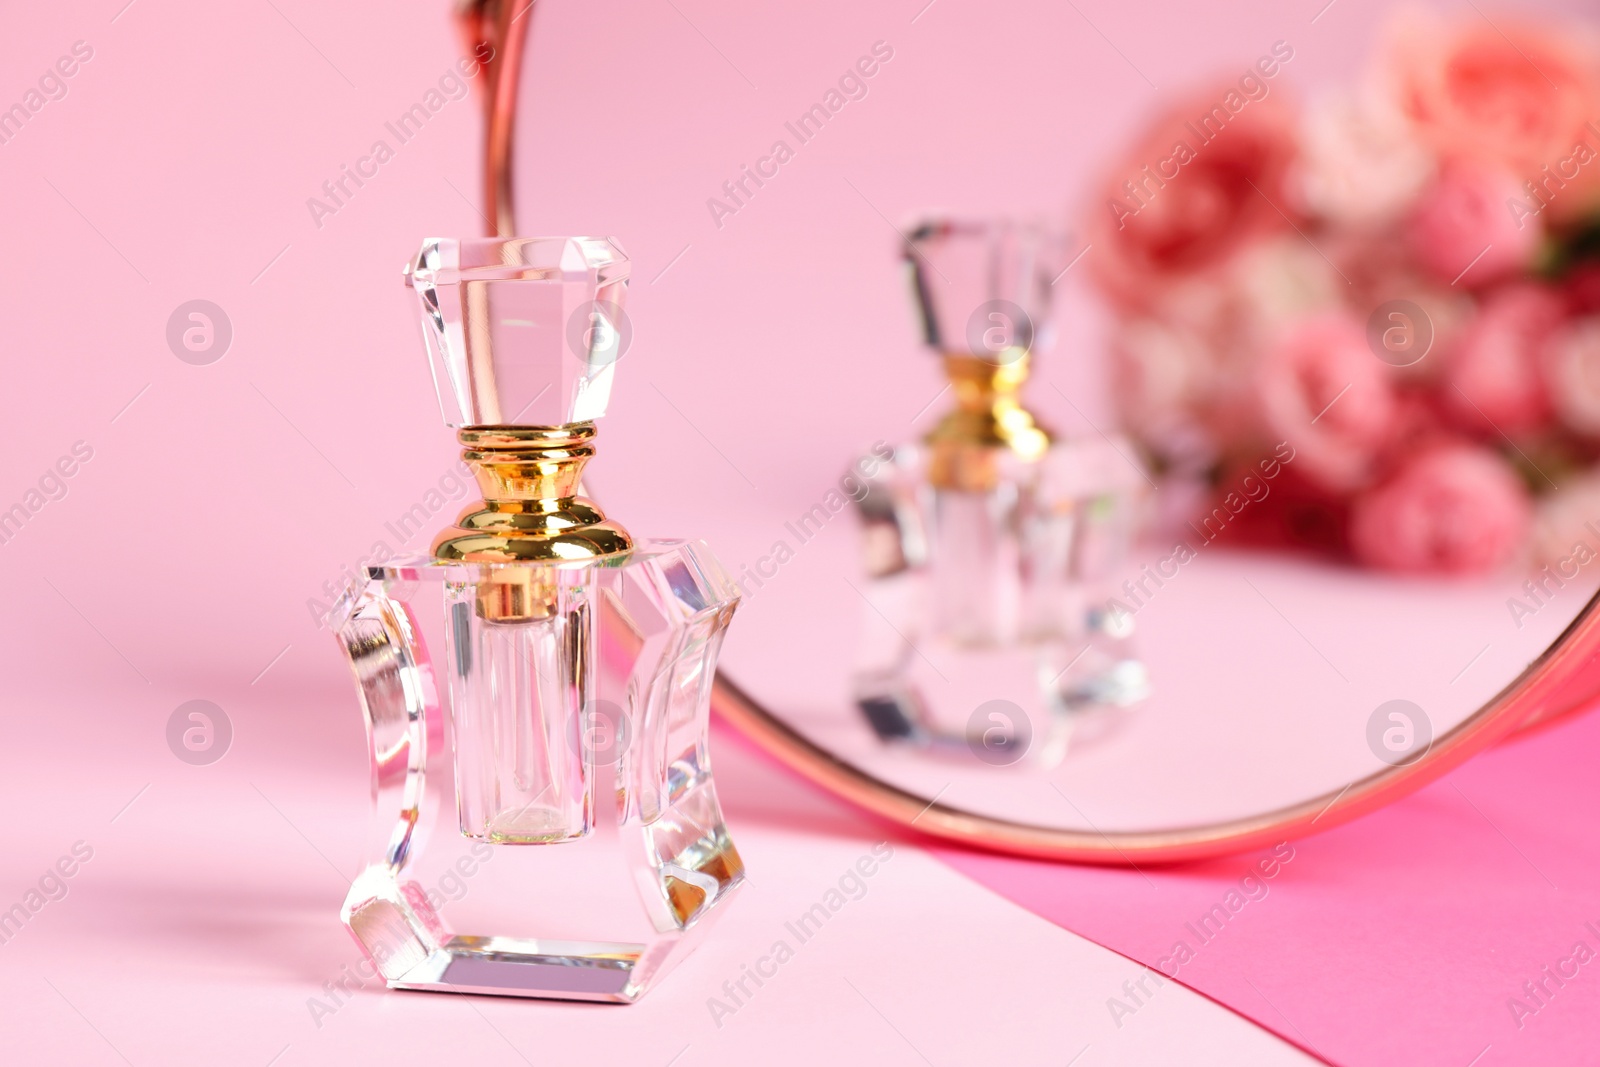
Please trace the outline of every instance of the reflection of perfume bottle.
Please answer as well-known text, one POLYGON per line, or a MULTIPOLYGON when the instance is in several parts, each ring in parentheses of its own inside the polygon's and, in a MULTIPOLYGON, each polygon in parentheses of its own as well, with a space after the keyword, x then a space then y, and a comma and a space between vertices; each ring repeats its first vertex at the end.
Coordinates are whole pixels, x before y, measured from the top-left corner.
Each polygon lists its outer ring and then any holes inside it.
POLYGON ((879 736, 924 743, 963 742, 991 763, 1012 763, 1027 751, 1048 764, 1063 757, 1069 730, 1090 711, 1133 704, 1147 694, 1145 670, 1131 650, 1132 615, 1096 609, 1107 601, 1105 585, 1130 543, 1145 481, 1130 448, 1108 437, 1059 442, 1020 401, 1048 308, 1050 241, 1039 229, 1014 224, 940 221, 922 224, 908 238, 905 254, 926 343, 941 355, 955 405, 920 443, 897 447, 893 461, 878 470, 858 508, 865 530, 868 607, 856 680, 858 704, 879 736))
POLYGON ((430 555, 371 568, 366 583, 340 601, 336 633, 352 664, 367 717, 381 838, 347 896, 341 917, 391 987, 631 1002, 684 953, 689 938, 742 882, 744 866, 726 831, 706 756, 709 696, 720 643, 737 601, 734 585, 697 541, 637 541, 577 492, 627 331, 620 307, 630 267, 609 239, 428 240, 408 270, 446 422, 457 430, 484 499, 435 540, 430 555), (617 907, 608 941, 548 941, 514 929, 483 937, 453 934, 412 873, 429 788, 451 769, 442 760, 440 711, 417 619, 439 597, 459 830, 478 847, 566 844, 540 856, 591 872, 624 864, 641 907, 617 907), (616 851, 598 869, 581 849, 616 851))

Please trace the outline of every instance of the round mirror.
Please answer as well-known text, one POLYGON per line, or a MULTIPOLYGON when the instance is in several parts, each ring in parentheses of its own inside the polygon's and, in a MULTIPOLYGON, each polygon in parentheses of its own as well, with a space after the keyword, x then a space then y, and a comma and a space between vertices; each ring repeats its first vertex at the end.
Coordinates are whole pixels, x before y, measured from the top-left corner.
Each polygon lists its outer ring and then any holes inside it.
POLYGON ((985 847, 1104 863, 1201 856, 1322 829, 1407 793, 1516 729, 1571 709, 1594 690, 1592 603, 1600 583, 1600 403, 1586 405, 1600 334, 1594 265, 1600 134, 1584 124, 1588 74, 1552 31, 1569 5, 1540 4, 1543 29, 1455 19, 1425 25, 1366 8, 1290 18, 1273 5, 1236 1, 1194 12, 1183 33, 1141 35, 1139 4, 1091 19, 1073 6, 799 6, 755 31, 730 12, 701 15, 669 5, 630 12, 627 32, 593 5, 500 13, 504 64, 491 115, 487 215, 516 232, 617 234, 633 258, 630 343, 588 488, 634 529, 707 536, 744 592, 714 704, 725 720, 785 765, 883 817, 985 847), (1477 97, 1459 82, 1472 62, 1487 88, 1477 97))

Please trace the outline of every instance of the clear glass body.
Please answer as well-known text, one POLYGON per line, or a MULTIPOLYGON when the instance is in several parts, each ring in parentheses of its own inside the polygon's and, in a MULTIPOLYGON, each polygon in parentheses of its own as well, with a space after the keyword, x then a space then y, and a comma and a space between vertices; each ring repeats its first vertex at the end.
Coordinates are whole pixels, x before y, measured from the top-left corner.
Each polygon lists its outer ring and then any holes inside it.
POLYGON ((524 619, 487 618, 475 581, 445 581, 444 600, 449 625, 447 670, 460 830, 465 836, 501 843, 550 843, 580 837, 592 830, 592 746, 588 744, 585 716, 596 715, 591 568, 541 568, 548 575, 547 613, 524 619))
POLYGON ((1035 460, 996 447, 992 485, 979 491, 931 484, 928 446, 904 445, 871 478, 857 510, 863 523, 866 600, 856 672, 856 701, 872 727, 881 737, 964 750, 973 746, 1019 744, 1033 760, 1053 764, 1065 756, 1069 734, 1096 714, 1133 705, 1148 695, 1148 678, 1134 650, 1132 615, 1107 610, 1112 581, 1131 544, 1146 499, 1143 473, 1115 441, 1073 441, 1054 444, 1035 460), (1012 737, 995 741, 996 701, 1010 706, 1012 737))
MULTIPOLYGON (((336 632, 355 673, 368 727, 379 828, 370 862, 351 887, 341 918, 391 987, 631 1002, 677 961, 744 879, 743 864, 724 824, 707 749, 710 693, 718 651, 737 602, 736 588, 701 544, 657 541, 614 558, 571 564, 466 564, 404 559, 376 569, 339 604, 336 632), (500 931, 458 935, 417 870, 424 830, 436 818, 453 775, 459 831, 479 850, 473 869, 501 850, 533 862, 538 875, 512 888, 500 931), (441 706, 418 618, 431 608, 447 650, 441 706), (524 617, 507 619, 492 609, 496 589, 509 583, 535 589, 524 617), (566 908, 547 907, 545 899, 558 890, 572 893, 566 908), (630 885, 617 887, 596 874, 626 870, 630 885), (529 914, 539 914, 543 935, 520 928, 529 914), (607 940, 574 939, 589 937, 588 922, 602 927, 607 940)), ((500 874, 516 868, 514 860, 486 864, 500 874)), ((494 895, 474 888, 474 906, 494 895)))

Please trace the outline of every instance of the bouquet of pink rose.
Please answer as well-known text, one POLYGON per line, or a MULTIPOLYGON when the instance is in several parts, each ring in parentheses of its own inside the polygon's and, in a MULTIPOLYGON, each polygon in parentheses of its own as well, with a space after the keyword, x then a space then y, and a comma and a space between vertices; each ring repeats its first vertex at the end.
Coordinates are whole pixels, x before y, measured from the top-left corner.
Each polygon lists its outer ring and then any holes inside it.
POLYGON ((1585 522, 1600 517, 1600 50, 1575 28, 1413 16, 1394 23, 1376 70, 1351 92, 1299 110, 1272 84, 1294 52, 1281 41, 1240 78, 1183 101, 1155 121, 1101 189, 1090 216, 1087 265, 1115 310, 1113 384, 1123 424, 1161 471, 1213 487, 1200 513, 1252 543, 1300 544, 1347 555, 1363 565, 1406 571, 1479 572, 1527 555, 1542 561, 1569 556, 1585 522), (1245 508, 1237 483, 1266 457, 1291 455, 1269 494, 1245 508))

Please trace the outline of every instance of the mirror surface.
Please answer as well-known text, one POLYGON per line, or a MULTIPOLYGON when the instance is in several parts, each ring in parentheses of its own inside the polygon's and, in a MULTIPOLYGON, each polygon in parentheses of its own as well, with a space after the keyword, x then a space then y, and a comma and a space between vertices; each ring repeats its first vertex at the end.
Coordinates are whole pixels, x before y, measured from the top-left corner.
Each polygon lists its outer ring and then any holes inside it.
MULTIPOLYGON (((1431 744, 1508 687, 1580 614, 1600 586, 1600 532, 1593 434, 1548 381, 1531 416, 1503 405, 1509 379, 1463 372, 1484 309, 1520 300, 1516 263, 1460 286, 1441 274, 1440 235, 1414 236, 1446 168, 1437 162, 1387 209, 1343 214, 1302 190, 1325 101, 1377 77, 1395 20, 1381 5, 1343 5, 1322 19, 1269 4, 1225 3, 1158 41, 1140 33, 1141 5, 1077 12, 1034 3, 1004 10, 823 4, 788 13, 784 41, 755 35, 732 10, 629 12, 629 33, 616 34, 609 5, 541 4, 525 61, 514 160, 522 232, 617 234, 633 258, 629 347, 587 485, 637 533, 706 537, 745 592, 722 666, 760 704, 812 742, 881 781, 948 807, 1045 827, 1100 832, 1201 827, 1327 797, 1388 766, 1425 758, 1431 744), (926 440, 958 404, 942 358, 925 344, 931 300, 943 350, 977 351, 995 299, 1009 334, 984 353, 989 371, 1011 365, 1008 345, 1032 350, 1020 399, 1064 454, 1035 512, 1067 515, 1054 527, 1007 496, 1005 472, 976 505, 926 440), (1165 113, 1201 115, 1241 84, 1249 99, 1170 187, 1142 178, 1165 113), (1132 241, 1109 197, 1122 173, 1145 182, 1138 226, 1215 231, 1206 269, 1174 271, 1132 241), (966 252, 914 251, 922 305, 907 286, 906 245, 947 210, 956 219, 1038 225, 1049 238, 1033 265, 991 231, 966 252), (1042 597, 1053 620, 1042 640, 963 638, 963 595, 1007 615, 1013 635, 1042 597), (1288 369, 1296 403, 1275 407, 1268 365, 1305 334, 1313 353, 1288 369), (984 532, 1025 545, 997 593, 984 532), (1179 352, 1181 329, 1231 315, 1237 332, 1206 335, 1201 355, 1179 352), (1182 379, 1200 443, 1157 402, 1182 379), (1054 560, 1082 580, 1028 592, 1037 561, 1054 560), (1372 322, 1428 331, 1429 344, 1385 341, 1372 322), (627 76, 597 77, 583 59, 599 53, 627 76), (1096 525, 1117 551, 1090 551, 1096 525), (1137 522, 1125 539, 1106 508, 1137 522), (1339 453, 1366 432, 1382 443, 1339 453), (1254 193, 1220 181, 1238 171, 1254 193)), ((1539 3, 1526 11, 1548 37, 1578 6, 1539 3)), ((1551 334, 1585 322, 1596 308, 1561 302, 1551 334)), ((1565 282, 1542 284, 1550 307, 1569 298, 1565 282)))

